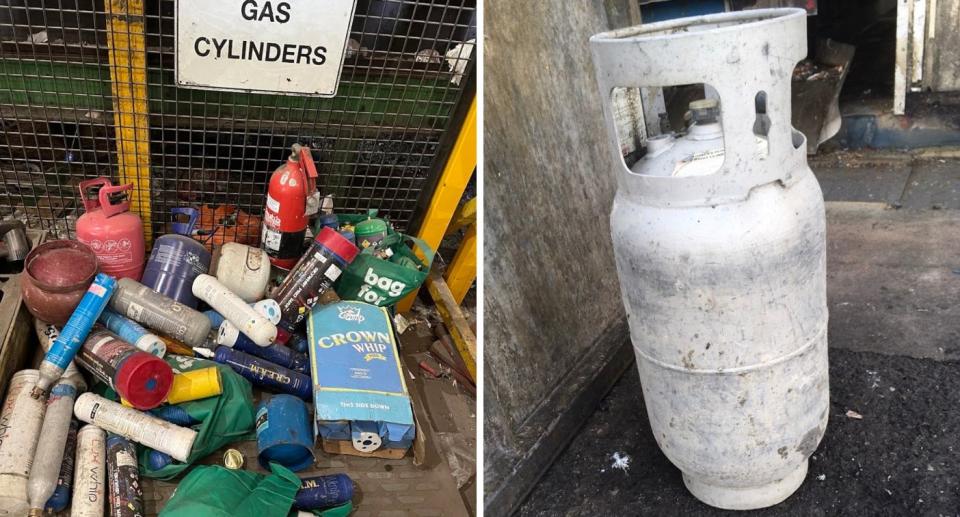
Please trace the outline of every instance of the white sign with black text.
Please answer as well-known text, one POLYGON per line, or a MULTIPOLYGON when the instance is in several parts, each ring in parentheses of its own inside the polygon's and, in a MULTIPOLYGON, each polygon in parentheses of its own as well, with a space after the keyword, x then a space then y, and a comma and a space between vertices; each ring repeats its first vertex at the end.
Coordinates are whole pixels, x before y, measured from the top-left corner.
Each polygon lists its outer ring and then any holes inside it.
POLYGON ((330 97, 336 95, 356 0, 178 0, 176 17, 176 82, 182 87, 312 95, 330 97))

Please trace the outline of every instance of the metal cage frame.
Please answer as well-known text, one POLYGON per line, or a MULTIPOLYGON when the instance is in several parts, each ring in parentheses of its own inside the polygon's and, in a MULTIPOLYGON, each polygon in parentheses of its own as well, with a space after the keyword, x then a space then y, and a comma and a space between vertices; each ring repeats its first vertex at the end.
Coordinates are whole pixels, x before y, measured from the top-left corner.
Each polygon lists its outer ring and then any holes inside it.
POLYGON ((228 227, 223 237, 229 240, 260 221, 269 174, 282 164, 295 141, 312 146, 320 173, 318 184, 321 195, 332 194, 337 212, 356 213, 376 208, 402 231, 411 231, 424 211, 474 92, 476 0, 358 0, 338 94, 329 98, 179 88, 174 81, 175 0, 6 0, 0 11, 0 162, 4 188, 0 192, 0 215, 21 218, 31 227, 50 230, 57 238, 73 238, 75 220, 82 212, 77 185, 81 180, 103 175, 122 183, 135 183, 130 206, 142 216, 147 237, 169 232, 173 208, 189 206, 209 211, 209 225, 228 227), (247 223, 238 223, 236 215, 248 215, 247 223))

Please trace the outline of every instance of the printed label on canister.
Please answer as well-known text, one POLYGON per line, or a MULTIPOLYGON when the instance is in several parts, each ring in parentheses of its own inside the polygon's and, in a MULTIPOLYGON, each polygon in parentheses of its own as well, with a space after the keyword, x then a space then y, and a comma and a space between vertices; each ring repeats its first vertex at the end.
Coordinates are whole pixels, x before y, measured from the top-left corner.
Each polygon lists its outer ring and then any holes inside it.
POLYGON ((286 324, 285 328, 289 331, 304 319, 308 308, 315 304, 320 295, 327 291, 340 274, 343 261, 323 245, 315 245, 309 256, 298 263, 296 268, 288 275, 273 297, 279 303, 283 316, 282 321, 286 324))
POLYGON ((121 364, 129 357, 138 351, 135 348, 111 335, 104 332, 94 332, 88 339, 76 356, 75 360, 85 369, 98 379, 115 389, 114 379, 121 364))
POLYGON ((105 435, 104 431, 93 426, 86 426, 78 434, 77 457, 73 496, 71 507, 71 516, 91 517, 103 515, 104 501, 105 467, 105 435))
POLYGON ((110 495, 109 500, 111 517, 143 517, 143 495, 135 453, 135 448, 128 440, 114 436, 107 439, 107 467, 110 495))
POLYGON ((169 423, 146 413, 122 406, 91 393, 85 393, 79 397, 75 406, 75 414, 80 420, 97 425, 105 430, 125 437, 131 440, 166 453, 181 461, 186 461, 196 437, 196 431, 169 423))
POLYGON ((269 429, 269 424, 267 408, 262 406, 256 415, 255 426, 256 433, 258 436, 263 432, 269 429))
POLYGON ((127 308, 126 312, 128 317, 135 320, 140 321, 143 314, 144 308, 140 305, 134 302, 130 302, 127 308))

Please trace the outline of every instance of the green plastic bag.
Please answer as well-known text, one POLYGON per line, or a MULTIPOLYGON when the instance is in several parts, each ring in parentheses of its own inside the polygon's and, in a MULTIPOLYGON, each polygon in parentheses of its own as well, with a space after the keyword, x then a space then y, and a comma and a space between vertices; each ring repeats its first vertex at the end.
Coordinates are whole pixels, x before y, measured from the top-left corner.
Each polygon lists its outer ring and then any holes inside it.
MULTIPOLYGON (((428 276, 435 253, 423 240, 394 231, 392 226, 388 226, 388 236, 374 248, 364 249, 344 271, 335 286, 336 292, 341 299, 360 301, 384 307, 393 305, 410 293, 419 288, 428 276), (375 250, 391 249, 393 255, 388 261, 375 256, 375 250), (426 260, 420 259, 408 243, 420 248, 426 260)), ((350 224, 375 216, 375 212, 365 215, 354 215, 340 216, 340 222, 350 224)))
MULTIPOLYGON (((198 466, 180 482, 174 493, 159 515, 163 517, 192 517, 196 516, 231 517, 246 517, 295 516, 297 512, 292 506, 301 483, 300 479, 291 471, 275 463, 270 463, 272 474, 266 475, 244 470, 231 470, 218 466, 198 466)), ((352 502, 337 507, 311 512, 322 517, 346 517, 352 510, 352 502)))
POLYGON ((193 517, 197 516, 216 517, 281 517, 289 514, 301 482, 295 474, 287 469, 274 463, 272 467, 273 474, 267 475, 241 470, 232 470, 217 466, 198 466, 182 479, 168 502, 160 512, 161 517, 193 517))
POLYGON ((150 470, 147 460, 150 450, 145 447, 139 447, 139 461, 141 475, 152 478, 169 479, 179 475, 195 461, 230 443, 250 438, 253 428, 255 413, 251 384, 229 367, 204 359, 170 354, 165 359, 176 373, 216 366, 220 372, 223 391, 220 396, 177 404, 193 418, 201 422, 192 428, 198 432, 186 464, 175 462, 157 470, 150 470))

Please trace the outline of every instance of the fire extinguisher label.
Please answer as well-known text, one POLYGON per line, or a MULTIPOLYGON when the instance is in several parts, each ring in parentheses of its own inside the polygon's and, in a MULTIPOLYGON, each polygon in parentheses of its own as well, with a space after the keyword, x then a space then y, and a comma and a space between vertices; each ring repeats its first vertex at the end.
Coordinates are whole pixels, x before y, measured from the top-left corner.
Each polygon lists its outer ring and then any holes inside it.
POLYGON ((280 232, 272 230, 264 226, 263 230, 262 241, 264 246, 268 251, 272 251, 274 252, 279 251, 282 239, 282 235, 280 232))
POLYGON ((268 194, 266 200, 266 205, 269 210, 276 212, 280 212, 280 203, 275 199, 268 194))

